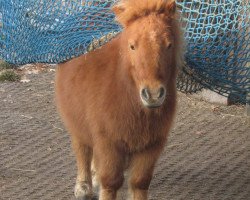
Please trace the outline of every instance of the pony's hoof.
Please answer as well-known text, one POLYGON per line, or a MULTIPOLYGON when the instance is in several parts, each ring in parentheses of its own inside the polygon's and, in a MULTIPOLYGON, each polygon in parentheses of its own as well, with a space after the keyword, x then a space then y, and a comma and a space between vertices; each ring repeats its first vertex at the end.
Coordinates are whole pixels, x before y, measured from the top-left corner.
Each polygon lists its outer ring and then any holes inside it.
POLYGON ((87 183, 81 184, 77 183, 75 186, 74 194, 77 200, 92 200, 93 195, 92 191, 90 187, 87 183))

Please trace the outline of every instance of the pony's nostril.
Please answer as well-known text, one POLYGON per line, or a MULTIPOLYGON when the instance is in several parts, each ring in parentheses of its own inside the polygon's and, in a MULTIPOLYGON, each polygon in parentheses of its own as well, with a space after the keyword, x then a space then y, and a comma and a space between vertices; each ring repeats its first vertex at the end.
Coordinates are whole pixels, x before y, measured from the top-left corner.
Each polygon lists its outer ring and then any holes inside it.
POLYGON ((159 90, 159 93, 158 98, 162 98, 165 94, 165 90, 162 86, 159 90))
POLYGON ((146 100, 149 100, 150 99, 150 95, 148 90, 149 89, 146 88, 142 89, 141 93, 142 97, 146 100))

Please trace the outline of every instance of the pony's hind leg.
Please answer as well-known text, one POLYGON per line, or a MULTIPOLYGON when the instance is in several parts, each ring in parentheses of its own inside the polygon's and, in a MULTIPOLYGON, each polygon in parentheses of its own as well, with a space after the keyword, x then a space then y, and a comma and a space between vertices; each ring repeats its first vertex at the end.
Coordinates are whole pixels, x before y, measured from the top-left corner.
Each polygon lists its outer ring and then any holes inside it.
POLYGON ((92 155, 93 153, 91 148, 87 146, 82 144, 77 140, 73 140, 73 148, 75 152, 77 161, 77 176, 75 188, 74 193, 76 198, 80 200, 89 200, 91 199, 93 195, 92 188, 91 166, 92 155))

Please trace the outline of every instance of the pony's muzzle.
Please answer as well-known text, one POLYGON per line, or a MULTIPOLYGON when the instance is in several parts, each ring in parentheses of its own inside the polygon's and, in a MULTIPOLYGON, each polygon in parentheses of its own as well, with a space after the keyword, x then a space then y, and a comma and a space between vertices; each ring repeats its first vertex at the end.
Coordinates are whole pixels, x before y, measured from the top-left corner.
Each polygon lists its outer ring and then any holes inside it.
POLYGON ((161 86, 156 88, 151 88, 145 87, 141 89, 140 94, 140 95, 143 105, 149 108, 155 108, 160 107, 163 103, 166 97, 166 91, 165 87, 161 86))

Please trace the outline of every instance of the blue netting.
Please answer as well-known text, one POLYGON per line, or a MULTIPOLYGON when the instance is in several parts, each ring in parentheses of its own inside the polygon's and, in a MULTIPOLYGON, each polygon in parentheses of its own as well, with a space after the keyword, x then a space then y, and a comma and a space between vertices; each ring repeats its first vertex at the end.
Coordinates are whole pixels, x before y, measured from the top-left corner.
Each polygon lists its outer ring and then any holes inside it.
MULTIPOLYGON (((0 0, 0 57, 5 60, 12 63, 21 64, 36 62, 51 63, 58 63, 87 52, 90 48, 90 45, 94 38, 99 38, 111 32, 118 32, 122 29, 114 22, 114 16, 110 10, 111 5, 117 0, 24 0, 0 0)), ((185 28, 185 37, 187 42, 186 63, 179 78, 178 87, 184 91, 193 92, 205 87, 213 90, 225 95, 232 93, 239 97, 242 101, 245 101, 247 93, 250 94, 250 58, 249 54, 250 42, 250 32, 249 13, 250 7, 249 0, 176 0, 181 11, 183 28, 185 28)))
POLYGON ((181 8, 183 26, 185 27, 185 36, 187 43, 187 51, 185 57, 186 64, 183 70, 184 74, 180 74, 182 79, 184 77, 185 81, 179 81, 179 88, 183 90, 192 92, 204 87, 209 88, 224 95, 232 94, 243 101, 245 101, 246 97, 250 92, 250 19, 250 6, 249 1, 239 0, 207 0, 203 1, 197 0, 190 1, 186 0, 183 1, 179 0, 179 4, 181 8), (185 84, 188 82, 193 84, 185 84))
POLYGON ((2 20, 0 47, 0 53, 2 58, 12 63, 22 64, 35 62, 52 63, 58 63, 79 55, 86 52, 88 46, 92 40, 113 31, 119 31, 120 27, 114 22, 114 16, 110 9, 111 4, 115 1, 93 0, 20 0, 0 0, 1 1, 0 5, 2 20))

